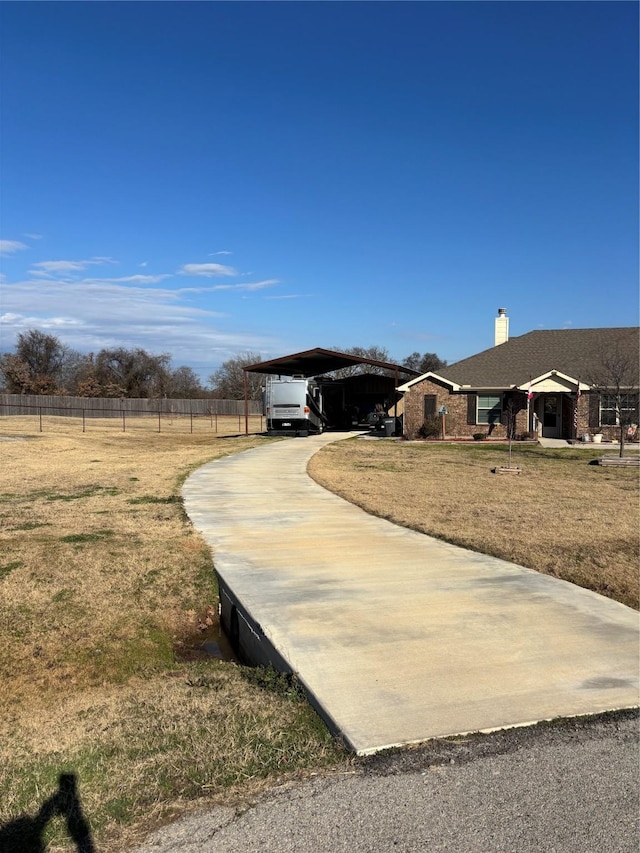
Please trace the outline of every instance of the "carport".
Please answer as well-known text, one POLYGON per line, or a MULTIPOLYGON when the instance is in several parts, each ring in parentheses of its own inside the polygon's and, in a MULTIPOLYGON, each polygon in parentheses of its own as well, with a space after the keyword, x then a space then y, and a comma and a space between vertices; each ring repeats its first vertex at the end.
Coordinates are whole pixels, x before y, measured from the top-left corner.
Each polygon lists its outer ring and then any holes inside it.
MULTIPOLYGON (((376 386, 374 390, 364 388, 356 389, 355 377, 351 377, 348 384, 345 380, 340 384, 339 391, 334 394, 335 405, 346 406, 344 394, 351 394, 353 400, 358 393, 362 396, 371 393, 387 393, 387 399, 393 401, 394 417, 397 413, 397 404, 398 396, 396 390, 401 383, 399 376, 418 376, 418 372, 405 366, 321 348, 316 348, 257 363, 244 368, 245 424, 245 435, 249 432, 248 391, 247 372, 284 376, 300 376, 306 378, 324 376, 342 368, 365 365, 384 370, 385 374, 375 374, 375 383, 368 383, 376 386)), ((327 387, 330 387, 331 380, 327 380, 327 387)), ((340 380, 336 380, 337 389, 340 380)))

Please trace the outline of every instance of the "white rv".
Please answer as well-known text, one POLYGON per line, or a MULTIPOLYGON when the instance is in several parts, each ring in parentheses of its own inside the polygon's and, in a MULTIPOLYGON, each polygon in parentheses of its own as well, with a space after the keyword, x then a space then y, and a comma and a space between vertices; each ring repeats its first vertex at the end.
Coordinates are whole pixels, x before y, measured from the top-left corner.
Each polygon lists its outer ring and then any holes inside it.
POLYGON ((326 422, 326 417, 323 411, 322 389, 316 381, 302 376, 283 377, 268 376, 263 396, 267 433, 271 434, 305 436, 322 433, 326 422))

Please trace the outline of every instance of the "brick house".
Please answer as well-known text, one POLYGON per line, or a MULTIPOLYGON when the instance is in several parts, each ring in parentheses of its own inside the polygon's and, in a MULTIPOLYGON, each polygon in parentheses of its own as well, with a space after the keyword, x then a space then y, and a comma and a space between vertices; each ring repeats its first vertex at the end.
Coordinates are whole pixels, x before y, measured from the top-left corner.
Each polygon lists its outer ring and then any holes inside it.
POLYGON ((505 309, 499 309, 494 347, 433 372, 412 379, 397 388, 403 396, 403 435, 409 439, 435 433, 441 424, 441 410, 445 407, 445 432, 448 437, 469 437, 479 433, 498 438, 507 436, 508 428, 516 439, 534 434, 550 438, 575 439, 587 434, 602 433, 604 440, 614 440, 620 435, 620 425, 629 426, 630 435, 639 422, 638 407, 640 348, 640 329, 633 327, 533 331, 510 339, 505 309))

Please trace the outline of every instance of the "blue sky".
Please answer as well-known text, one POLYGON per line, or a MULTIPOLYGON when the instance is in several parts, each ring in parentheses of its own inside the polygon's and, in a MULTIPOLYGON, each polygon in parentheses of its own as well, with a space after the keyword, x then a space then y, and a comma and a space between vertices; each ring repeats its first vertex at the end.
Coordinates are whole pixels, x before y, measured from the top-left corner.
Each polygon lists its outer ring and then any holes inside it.
POLYGON ((1 247, 0 352, 12 349, 19 331, 42 328, 83 353, 119 345, 172 354, 174 366, 188 364, 205 378, 227 359, 249 349, 269 358, 314 347, 384 346, 397 361, 416 350, 436 352, 451 363, 493 345, 493 320, 499 307, 507 307, 513 336, 538 328, 636 325, 638 321, 638 5, 630 2, 177 2, 2 2, 1 247))

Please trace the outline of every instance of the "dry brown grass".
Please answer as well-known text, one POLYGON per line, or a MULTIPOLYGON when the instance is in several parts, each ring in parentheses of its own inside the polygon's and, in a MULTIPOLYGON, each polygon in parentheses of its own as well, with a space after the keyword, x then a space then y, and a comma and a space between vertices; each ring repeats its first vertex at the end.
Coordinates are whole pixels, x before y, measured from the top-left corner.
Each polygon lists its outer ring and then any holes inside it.
MULTIPOLYGON (((81 803, 99 851, 129 848, 155 826, 204 803, 245 803, 270 783, 304 773, 306 768, 328 767, 344 760, 322 724, 305 703, 258 689, 243 678, 241 668, 226 662, 193 664, 149 678, 134 679, 124 685, 90 689, 65 696, 46 707, 39 705, 6 728, 0 746, 0 790, 4 791, 0 811, 0 823, 21 813, 35 814, 44 799, 55 791, 60 772, 76 774, 81 803)), ((48 851, 76 851, 67 838, 61 818, 47 831, 48 851)))
POLYGON ((61 418, 55 432, 36 433, 26 440, 0 443, 3 473, 0 498, 2 598, 0 602, 0 641, 7 652, 0 660, 0 678, 10 688, 0 693, 0 707, 63 685, 85 686, 124 680, 131 675, 147 672, 171 659, 172 644, 196 629, 198 612, 216 600, 208 550, 184 515, 178 493, 182 475, 207 460, 255 445, 264 440, 258 437, 219 439, 206 432, 198 435, 93 430, 83 434, 61 418))
MULTIPOLYGON (((179 495, 183 477, 206 461, 265 442, 260 436, 222 438, 208 431, 170 433, 141 428, 124 432, 93 424, 84 435, 75 422, 59 418, 54 428, 39 433, 33 419, 0 418, 0 437, 10 435, 14 440, 0 440, 0 650, 0 825, 23 812, 34 813, 55 788, 58 772, 76 772, 83 804, 97 839, 111 849, 194 797, 220 797, 227 791, 252 791, 259 779, 340 760, 339 751, 306 703, 264 691, 247 683, 245 669, 231 662, 194 660, 188 650, 201 642, 198 619, 215 609, 217 592, 208 548, 184 515, 179 495)), ((51 829, 53 841, 64 846, 63 826, 51 829)), ((237 433, 237 419, 228 426, 237 433)))
POLYGON ((4 436, 43 433, 62 433, 74 434, 81 431, 89 434, 120 433, 163 433, 171 435, 184 434, 206 435, 212 437, 244 434, 247 424, 249 433, 258 433, 264 430, 264 418, 259 415, 250 415, 246 424, 244 415, 206 415, 170 414, 162 413, 160 421, 157 416, 136 416, 125 412, 124 417, 96 418, 85 417, 84 421, 81 415, 65 416, 50 415, 45 408, 41 415, 36 414, 29 416, 0 416, 0 433, 4 436))
MULTIPOLYGON (((289 695, 264 691, 247 682, 247 670, 230 662, 185 659, 184 651, 200 639, 197 622, 217 601, 209 551, 186 519, 178 496, 183 477, 206 461, 262 443, 260 436, 221 438, 208 429, 155 432, 152 421, 125 432, 92 422, 83 434, 77 421, 59 419, 39 432, 38 419, 0 418, 0 434, 21 440, 1 441, 0 567, 0 825, 24 811, 33 814, 54 790, 59 772, 76 772, 83 806, 99 849, 119 850, 146 829, 198 800, 249 796, 267 781, 311 767, 338 765, 345 759, 309 707, 289 695)), ((371 511, 401 523, 572 580, 637 607, 638 472, 588 466, 589 452, 518 451, 522 477, 496 477, 489 468, 504 461, 502 448, 492 447, 446 447, 390 442, 345 441, 330 446, 311 460, 310 471, 322 484, 371 511)), ((51 850, 72 850, 59 818, 47 835, 51 850)), ((228 432, 237 433, 237 419, 230 419, 228 432)))
POLYGON ((524 468, 520 476, 492 474, 491 468, 507 464, 507 448, 502 445, 447 445, 360 440, 333 443, 312 458, 308 471, 320 484, 370 512, 403 525, 483 553, 490 554, 581 585, 638 609, 639 499, 638 469, 608 468, 587 464, 603 452, 581 449, 544 450, 538 447, 517 446, 513 453, 513 464, 524 468))

